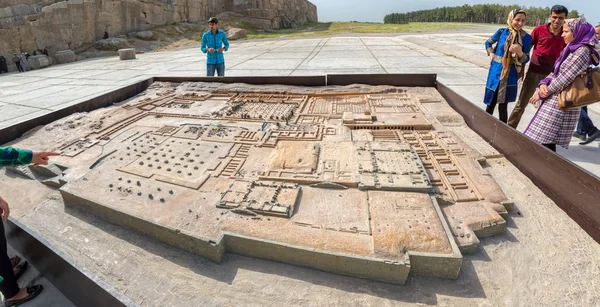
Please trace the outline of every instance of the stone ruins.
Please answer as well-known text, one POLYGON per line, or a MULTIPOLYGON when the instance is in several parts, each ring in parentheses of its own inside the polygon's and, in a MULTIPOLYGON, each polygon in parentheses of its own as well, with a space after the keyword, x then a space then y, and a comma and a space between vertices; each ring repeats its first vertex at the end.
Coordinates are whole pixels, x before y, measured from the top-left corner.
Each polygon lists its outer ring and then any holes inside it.
POLYGON ((37 192, 22 201, 43 201, 51 189, 59 189, 66 206, 85 209, 109 222, 129 228, 183 250, 220 262, 225 252, 229 252, 401 285, 412 273, 456 279, 459 274, 463 253, 477 252, 480 237, 501 233, 506 229, 505 217, 512 204, 487 171, 483 152, 494 150, 480 146, 471 147, 466 141, 477 137, 434 89, 360 86, 314 88, 207 83, 155 83, 145 92, 124 102, 86 114, 75 114, 34 131, 12 146, 54 148, 64 154, 48 167, 22 167, 9 170, 22 179, 10 181, 14 189, 37 192))
POLYGON ((185 22, 196 23, 205 23, 209 17, 225 12, 233 12, 242 14, 248 22, 261 29, 273 29, 293 27, 309 22, 318 22, 317 7, 307 0, 272 0, 268 1, 254 0, 189 0, 183 1, 179 0, 2 0, 0 4, 0 54, 9 60, 8 64, 12 65, 10 59, 14 52, 31 52, 37 49, 42 50, 47 46, 51 56, 60 51, 67 50, 76 50, 85 45, 102 39, 105 31, 109 32, 111 37, 122 34, 151 29, 155 26, 185 22))

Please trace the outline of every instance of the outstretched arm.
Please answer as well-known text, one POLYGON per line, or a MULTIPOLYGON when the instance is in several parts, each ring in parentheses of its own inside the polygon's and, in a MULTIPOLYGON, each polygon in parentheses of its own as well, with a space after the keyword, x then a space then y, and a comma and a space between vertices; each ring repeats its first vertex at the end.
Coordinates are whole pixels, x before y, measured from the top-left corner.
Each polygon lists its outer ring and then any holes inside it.
POLYGON ((59 156, 60 154, 61 153, 53 152, 33 152, 33 155, 31 163, 35 165, 40 165, 38 164, 46 165, 48 164, 49 158, 49 157, 54 156, 59 156))
POLYGON ((34 152, 30 150, 25 149, 21 149, 10 147, 0 147, 0 166, 7 165, 21 165, 28 164, 32 163, 37 165, 40 164, 47 165, 49 160, 49 156, 57 156, 61 153, 51 152, 34 152))
POLYGON ((33 153, 31 150, 21 149, 10 147, 0 147, 0 166, 11 165, 20 165, 27 164, 31 163, 33 157, 33 153))

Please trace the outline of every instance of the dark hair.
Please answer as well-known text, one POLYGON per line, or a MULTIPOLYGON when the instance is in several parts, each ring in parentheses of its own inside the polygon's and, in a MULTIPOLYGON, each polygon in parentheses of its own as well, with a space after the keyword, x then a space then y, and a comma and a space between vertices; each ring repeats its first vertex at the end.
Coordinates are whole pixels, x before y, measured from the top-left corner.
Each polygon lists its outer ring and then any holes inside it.
POLYGON ((566 18, 568 15, 568 10, 565 6, 561 5, 554 5, 551 9, 551 13, 554 13, 559 14, 564 13, 566 18))
POLYGON ((218 19, 215 17, 211 17, 210 19, 209 17, 208 23, 218 24, 218 19))
POLYGON ((519 14, 525 14, 523 15, 527 16, 527 14, 524 10, 520 9, 517 8, 517 9, 512 10, 511 12, 513 16, 514 17, 515 17, 519 14))

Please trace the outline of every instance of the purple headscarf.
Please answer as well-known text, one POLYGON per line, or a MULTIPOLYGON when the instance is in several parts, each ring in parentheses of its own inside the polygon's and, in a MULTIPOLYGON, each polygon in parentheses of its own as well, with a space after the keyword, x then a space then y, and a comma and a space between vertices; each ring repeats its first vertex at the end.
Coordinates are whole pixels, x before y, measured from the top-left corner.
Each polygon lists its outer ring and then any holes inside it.
MULTIPOLYGON (((591 51, 596 54, 596 59, 598 59, 598 53, 594 49, 598 42, 595 31, 595 28, 590 24, 583 18, 576 18, 574 19, 567 20, 567 25, 573 34, 573 41, 568 44, 567 45, 556 62, 554 66, 554 75, 558 74, 561 65, 567 58, 570 54, 574 52, 579 48, 583 46, 588 45, 591 51)), ((595 64, 593 65, 598 65, 597 61, 595 64)))

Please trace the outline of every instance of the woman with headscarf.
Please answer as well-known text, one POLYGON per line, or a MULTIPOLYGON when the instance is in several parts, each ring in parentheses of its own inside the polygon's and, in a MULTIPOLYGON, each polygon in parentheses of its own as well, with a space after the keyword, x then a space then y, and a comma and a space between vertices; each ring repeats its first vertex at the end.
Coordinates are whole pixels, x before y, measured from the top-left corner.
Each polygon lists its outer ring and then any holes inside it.
POLYGON ((590 65, 598 65, 599 54, 594 49, 598 42, 594 27, 581 18, 567 20, 563 28, 563 38, 567 44, 561 55, 555 64, 553 72, 546 78, 541 81, 537 91, 530 99, 530 103, 542 102, 524 133, 536 142, 556 152, 556 144, 567 149, 579 118, 580 108, 572 109, 563 111, 558 108, 558 94, 574 81, 577 76, 585 72, 590 65))
POLYGON ((486 41, 485 45, 491 61, 486 87, 484 102, 487 106, 486 111, 492 115, 497 104, 499 111, 499 117, 502 122, 506 123, 508 118, 507 103, 516 101, 517 95, 517 83, 519 79, 523 77, 525 64, 529 61, 529 54, 531 47, 532 37, 522 29, 526 21, 526 14, 523 10, 515 9, 510 12, 507 21, 508 28, 501 28, 486 41), (492 47, 496 44, 495 48, 492 47))

